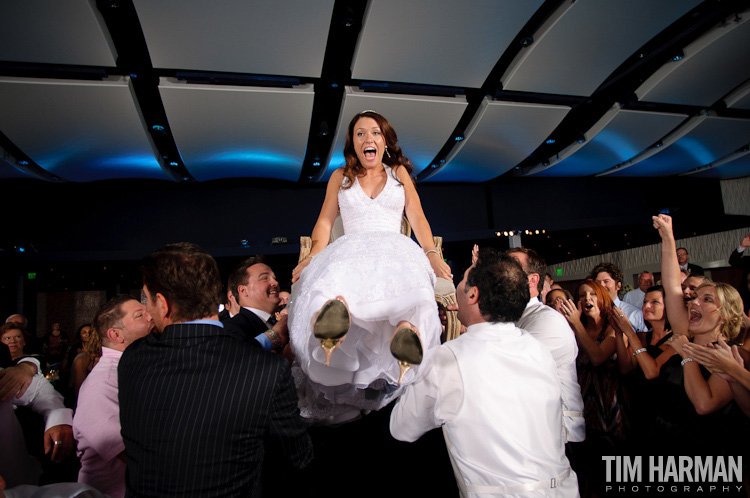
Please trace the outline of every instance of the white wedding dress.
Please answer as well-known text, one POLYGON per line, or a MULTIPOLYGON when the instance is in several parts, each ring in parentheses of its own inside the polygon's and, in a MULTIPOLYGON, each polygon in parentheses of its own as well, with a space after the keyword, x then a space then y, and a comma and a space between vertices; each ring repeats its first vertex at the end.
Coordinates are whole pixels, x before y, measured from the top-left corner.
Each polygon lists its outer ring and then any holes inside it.
POLYGON ((405 200, 404 190, 391 168, 386 166, 387 179, 385 187, 374 200, 365 194, 356 180, 351 188, 339 190, 338 201, 345 234, 329 245, 315 257, 302 272, 290 298, 289 309, 290 341, 296 360, 292 368, 298 392, 301 415, 312 422, 335 424, 358 418, 363 410, 378 410, 400 395, 404 388, 415 380, 419 369, 418 365, 408 371, 398 388, 399 367, 388 346, 398 323, 406 319, 418 328, 426 359, 432 349, 440 345, 441 328, 434 293, 435 275, 426 256, 417 243, 400 233, 405 200), (352 322, 350 330, 338 349, 332 353, 329 367, 324 367, 325 355, 318 341, 312 334, 313 317, 327 301, 341 295, 349 307, 352 322))

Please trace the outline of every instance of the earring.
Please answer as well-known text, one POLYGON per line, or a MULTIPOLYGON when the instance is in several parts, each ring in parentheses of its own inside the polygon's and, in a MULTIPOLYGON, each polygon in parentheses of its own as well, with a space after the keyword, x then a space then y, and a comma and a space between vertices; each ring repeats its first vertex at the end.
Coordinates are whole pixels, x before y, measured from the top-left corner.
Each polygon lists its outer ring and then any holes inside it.
POLYGON ((389 152, 387 145, 385 148, 385 152, 388 158, 391 158, 391 156, 389 152))

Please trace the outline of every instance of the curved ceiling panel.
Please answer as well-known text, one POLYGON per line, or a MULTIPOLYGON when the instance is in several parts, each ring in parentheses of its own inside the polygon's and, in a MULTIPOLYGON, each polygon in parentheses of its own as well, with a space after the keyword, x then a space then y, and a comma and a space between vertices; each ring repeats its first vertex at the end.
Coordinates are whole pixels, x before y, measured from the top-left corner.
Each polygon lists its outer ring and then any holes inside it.
POLYGON ((478 118, 471 124, 464 140, 455 156, 430 179, 438 181, 485 181, 496 177, 512 169, 538 147, 560 123, 571 109, 566 106, 485 101, 483 110, 478 114, 478 118))
POLYGON ((160 91, 172 132, 186 167, 197 180, 237 177, 262 177, 296 181, 299 177, 308 138, 314 94, 312 84, 292 89, 197 85, 161 79, 160 91))
POLYGON ((0 11, 0 60, 7 61, 98 66, 115 66, 115 60, 109 39, 101 27, 98 14, 92 8, 92 2, 85 1, 31 0, 1 2, 0 11))
POLYGON ((731 23, 716 29, 687 47, 681 60, 668 63, 640 88, 636 92, 640 99, 655 102, 692 105, 709 106, 715 103, 750 77, 750 23, 743 18, 741 24, 731 23))
POLYGON ((750 137, 750 121, 727 118, 709 117, 693 130, 670 146, 645 160, 620 171, 613 172, 611 176, 664 176, 682 173, 708 164, 724 157, 747 144, 750 137))
POLYGON ((645 0, 622 2, 618 0, 577 0, 549 30, 523 50, 515 67, 503 80, 503 88, 512 90, 587 96, 592 94, 621 63, 662 30, 701 2, 694 0, 667 0, 656 2, 645 0))
POLYGON ((368 93, 352 88, 347 87, 328 169, 324 178, 329 178, 331 173, 344 164, 343 152, 348 123, 356 114, 368 109, 374 110, 387 118, 394 128, 398 137, 398 144, 414 166, 414 175, 427 167, 450 136, 468 104, 464 97, 426 97, 368 93))
POLYGON ((479 88, 483 84, 500 57, 528 20, 543 2, 539 0, 471 0, 460 2, 448 0, 370 0, 352 68, 352 75, 354 79, 402 82, 479 88))
POLYGON ((278 0, 271 2, 249 2, 245 0, 217 0, 209 2, 201 0, 134 0, 154 67, 165 68, 296 76, 305 77, 319 77, 321 73, 334 0, 278 0))
POLYGON ((0 179, 34 178, 33 176, 22 171, 18 169, 8 162, 4 160, 0 159, 0 179))
POLYGON ((75 181, 87 181, 120 178, 166 178, 156 158, 135 105, 128 78, 92 82, 1 78, 0 83, 0 131, 41 167, 59 177, 75 181))
POLYGON ((746 154, 740 158, 726 164, 697 173, 691 176, 702 178, 718 179, 725 180, 745 177, 750 176, 750 154, 746 154))
POLYGON ((586 143, 581 149, 559 163, 537 174, 537 176, 584 176, 598 173, 633 157, 660 139, 685 119, 687 115, 642 112, 626 110, 619 110, 615 116, 604 129, 586 143))

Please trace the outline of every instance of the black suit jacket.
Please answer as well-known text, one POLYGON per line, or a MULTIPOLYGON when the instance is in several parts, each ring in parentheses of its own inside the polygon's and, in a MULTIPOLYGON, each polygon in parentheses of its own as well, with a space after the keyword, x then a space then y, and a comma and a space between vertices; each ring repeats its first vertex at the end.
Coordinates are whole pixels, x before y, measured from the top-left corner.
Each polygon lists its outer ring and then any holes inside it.
POLYGON ((700 276, 704 275, 704 268, 696 264, 688 263, 688 270, 691 276, 692 275, 700 276))
POLYGON ((118 367, 121 429, 127 456, 127 497, 234 497, 259 496, 261 465, 264 453, 263 437, 273 437, 294 469, 306 467, 312 458, 312 446, 297 407, 297 397, 289 366, 283 358, 242 341, 216 325, 199 323, 170 325, 160 334, 150 335, 130 345, 123 354, 118 367))
POLYGON ((235 316, 221 321, 225 328, 232 334, 244 336, 246 340, 260 346, 255 337, 265 332, 269 325, 248 309, 242 307, 239 312, 235 316))

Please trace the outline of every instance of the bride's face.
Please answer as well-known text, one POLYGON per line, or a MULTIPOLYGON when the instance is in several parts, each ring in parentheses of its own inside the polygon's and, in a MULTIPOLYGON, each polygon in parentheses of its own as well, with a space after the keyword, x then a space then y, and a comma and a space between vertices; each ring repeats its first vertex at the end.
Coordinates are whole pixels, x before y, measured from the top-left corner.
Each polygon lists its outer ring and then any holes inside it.
POLYGON ((374 119, 367 117, 362 117, 354 124, 352 140, 357 157, 361 165, 366 168, 374 168, 382 165, 382 161, 386 143, 381 130, 378 124, 374 119))

